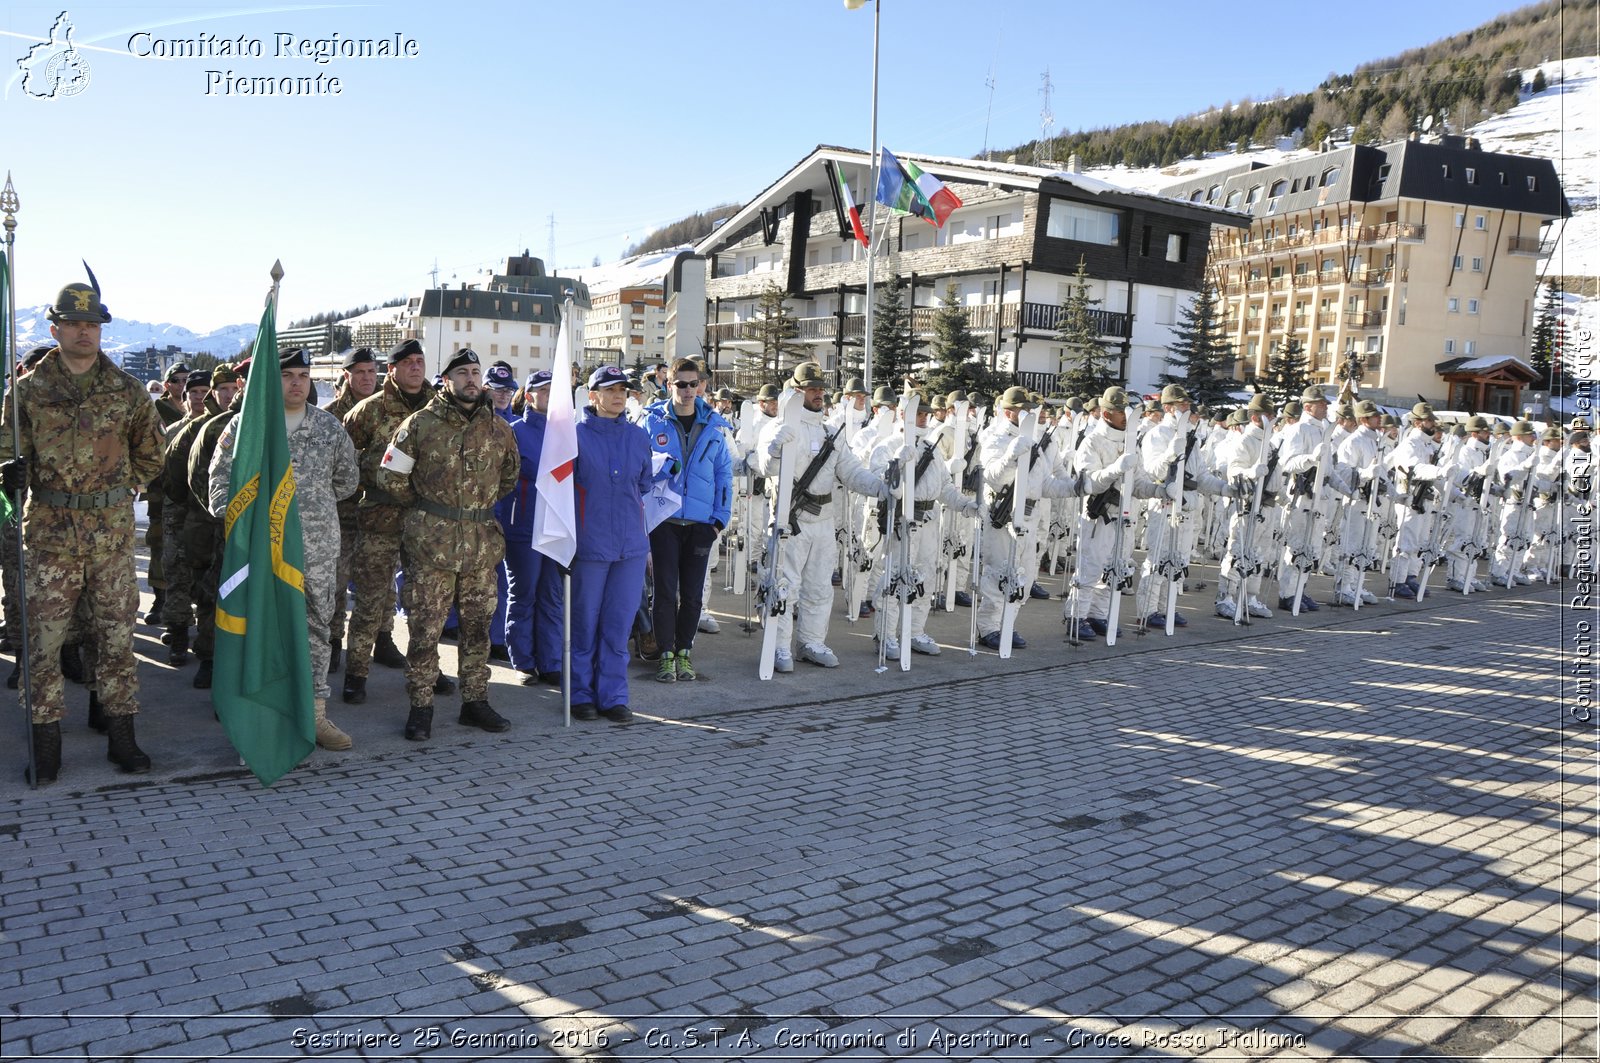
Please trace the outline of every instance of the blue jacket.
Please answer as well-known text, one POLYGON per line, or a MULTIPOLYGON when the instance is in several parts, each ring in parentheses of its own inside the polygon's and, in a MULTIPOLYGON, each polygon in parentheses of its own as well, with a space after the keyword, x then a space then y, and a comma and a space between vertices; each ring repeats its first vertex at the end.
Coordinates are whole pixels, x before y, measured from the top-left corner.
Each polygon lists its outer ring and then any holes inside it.
POLYGON ((519 417, 510 422, 517 443, 520 459, 519 477, 513 491, 496 505, 495 512, 509 541, 531 543, 533 532, 538 467, 547 420, 545 415, 535 411, 530 402, 519 417))
POLYGON ((654 451, 668 454, 675 460, 677 471, 671 478, 672 489, 684 500, 675 518, 699 523, 713 523, 725 528, 730 520, 732 493, 732 462, 723 429, 732 427, 702 398, 697 398, 693 445, 686 459, 685 452, 688 441, 669 401, 649 406, 644 426, 654 451))
POLYGON ((622 416, 613 420, 591 414, 578 420, 576 429, 579 452, 575 477, 575 504, 577 527, 576 560, 620 561, 649 553, 649 542, 645 527, 643 497, 650 492, 653 480, 651 450, 645 431, 622 416))

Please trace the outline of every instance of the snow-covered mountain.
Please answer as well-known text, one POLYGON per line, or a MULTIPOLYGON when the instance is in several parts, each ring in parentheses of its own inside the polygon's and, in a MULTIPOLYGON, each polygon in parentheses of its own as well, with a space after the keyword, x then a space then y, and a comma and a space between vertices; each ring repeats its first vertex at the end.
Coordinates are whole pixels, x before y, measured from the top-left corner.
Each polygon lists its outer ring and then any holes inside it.
MULTIPOLYGON (((253 341, 257 323, 233 325, 204 334, 198 334, 182 326, 169 323, 147 323, 119 318, 104 327, 102 334, 102 349, 118 363, 124 354, 154 347, 161 350, 173 345, 186 354, 208 353, 223 359, 232 358, 253 341)), ((17 332, 20 349, 25 351, 39 345, 53 344, 47 314, 50 306, 43 304, 30 307, 19 307, 17 313, 17 332)))

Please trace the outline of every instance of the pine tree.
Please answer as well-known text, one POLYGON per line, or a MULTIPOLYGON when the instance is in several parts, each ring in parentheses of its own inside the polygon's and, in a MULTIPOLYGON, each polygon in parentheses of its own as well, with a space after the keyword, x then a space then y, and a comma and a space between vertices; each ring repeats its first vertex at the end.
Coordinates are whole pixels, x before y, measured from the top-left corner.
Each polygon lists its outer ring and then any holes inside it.
POLYGON ((1059 370, 1059 386, 1068 395, 1092 394, 1097 396, 1108 387, 1122 382, 1112 363, 1112 356, 1100 338, 1100 324, 1091 312, 1100 303, 1088 295, 1086 261, 1081 258, 1059 321, 1057 336, 1064 349, 1059 370))
POLYGON ((809 354, 811 348, 796 341, 799 334, 798 321, 788 308, 784 291, 774 283, 769 283, 761 292, 751 330, 753 337, 759 341, 759 350, 740 355, 740 367, 744 372, 757 374, 764 380, 776 380, 809 354))
POLYGON ((1553 280, 1546 288, 1540 303, 1531 338, 1529 364, 1539 375, 1538 386, 1548 388, 1553 398, 1572 392, 1573 381, 1562 359, 1563 329, 1560 314, 1563 295, 1559 281, 1553 280))
POLYGON ((927 383, 930 394, 944 394, 957 389, 964 389, 970 397, 981 395, 991 398, 1000 394, 1011 382, 1010 375, 989 369, 986 359, 987 347, 971 330, 966 309, 959 302, 955 285, 950 283, 934 319, 931 347, 933 363, 927 374, 927 383))
POLYGON ((1175 342, 1169 347, 1168 365, 1174 370, 1161 376, 1162 384, 1183 384, 1195 404, 1210 404, 1220 401, 1240 386, 1234 375, 1237 356, 1232 344, 1228 341, 1218 311, 1218 294, 1214 285, 1208 280, 1189 305, 1180 310, 1175 342))
POLYGON ((872 386, 887 385, 899 391, 906 376, 914 374, 919 362, 917 341, 912 330, 912 311, 906 304, 906 279, 896 272, 886 284, 879 289, 875 310, 872 351, 872 386))
POLYGON ((1269 357, 1262 388, 1279 407, 1291 399, 1297 399, 1312 382, 1307 354, 1301 342, 1295 338, 1290 338, 1275 345, 1269 357))

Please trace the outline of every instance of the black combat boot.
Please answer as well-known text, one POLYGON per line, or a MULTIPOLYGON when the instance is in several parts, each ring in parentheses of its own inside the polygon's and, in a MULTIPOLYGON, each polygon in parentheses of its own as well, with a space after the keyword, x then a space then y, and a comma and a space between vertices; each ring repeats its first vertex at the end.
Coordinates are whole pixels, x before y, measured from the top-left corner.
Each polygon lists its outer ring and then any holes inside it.
POLYGON ((90 728, 104 735, 108 730, 110 717, 105 712, 99 700, 97 691, 90 691, 88 722, 90 728))
POLYGON ((8 689, 19 689, 21 674, 20 656, 6 680, 6 685, 8 689))
POLYGON ((165 642, 169 649, 168 660, 169 665, 176 667, 184 665, 188 658, 188 625, 172 625, 167 628, 165 642))
POLYGON ((81 684, 85 683, 85 675, 78 643, 63 643, 60 653, 60 664, 63 678, 74 683, 81 684))
POLYGON ((134 717, 130 714, 109 716, 108 737, 108 760, 116 764, 123 773, 142 773, 148 771, 152 765, 150 759, 136 744, 134 730, 134 717))
POLYGON ((433 706, 429 704, 424 706, 411 706, 405 727, 404 736, 408 741, 424 741, 431 738, 431 728, 433 716, 433 706))
POLYGON ((152 608, 145 614, 144 623, 151 625, 161 624, 165 597, 165 589, 155 589, 152 608))
POLYGON ((30 784, 43 785, 54 783, 59 775, 61 756, 61 733, 59 721, 46 724, 32 724, 32 732, 34 763, 37 773, 36 777, 25 767, 24 777, 30 784))
POLYGON ((213 679, 213 662, 210 658, 200 659, 199 667, 192 684, 195 689, 211 689, 213 679))
POLYGON ((366 687, 367 677, 346 674, 342 691, 342 700, 348 704, 360 704, 366 701, 366 687))
POLYGON ((379 635, 374 645, 372 656, 372 661, 389 668, 405 668, 407 663, 405 655, 399 651, 390 634, 384 633, 379 635))
POLYGON ((456 686, 455 680, 448 676, 442 673, 436 678, 433 689, 434 693, 439 695, 450 694, 455 690, 456 686))
POLYGON ((328 674, 331 675, 339 671, 342 661, 342 639, 335 638, 330 640, 330 648, 328 674))
POLYGON ((509 721, 492 709, 487 700, 477 700, 463 703, 457 722, 464 726, 476 727, 489 733, 499 733, 508 730, 510 726, 509 721))

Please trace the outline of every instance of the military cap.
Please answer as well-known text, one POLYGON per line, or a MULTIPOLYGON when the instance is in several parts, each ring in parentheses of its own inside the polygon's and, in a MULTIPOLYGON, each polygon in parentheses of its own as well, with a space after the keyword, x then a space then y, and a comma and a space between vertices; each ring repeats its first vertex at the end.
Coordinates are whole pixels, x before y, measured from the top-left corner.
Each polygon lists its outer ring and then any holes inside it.
POLYGON ((1091 396, 1083 400, 1083 411, 1091 413, 1100 408, 1101 404, 1099 397, 1091 396))
POLYGON ((218 365, 211 372, 211 382, 213 387, 225 384, 237 383, 243 378, 239 367, 234 367, 226 365, 218 365))
POLYGON ((1220 408, 1211 412, 1211 418, 1214 424, 1221 424, 1226 423, 1232 411, 1220 408))
POLYGON ((527 379, 525 383, 526 390, 533 390, 551 385, 554 373, 550 370, 542 369, 533 372, 527 379))
POLYGON ((846 396, 866 393, 863 379, 858 376, 851 376, 846 382, 841 392, 846 396))
POLYGON ((280 370, 295 368, 311 369, 311 362, 307 348, 298 347, 279 354, 280 370))
POLYGON ((1533 435, 1535 430, 1531 422, 1527 420, 1519 420, 1511 428, 1512 436, 1533 435))
POLYGON ((1305 405, 1320 402, 1325 403, 1329 401, 1327 397, 1320 387, 1314 386, 1309 386, 1303 390, 1299 400, 1305 405))
POLYGON ((392 365, 411 355, 424 355, 425 353, 421 344, 415 339, 408 339, 398 344, 390 350, 387 356, 387 362, 392 365))
POLYGON ((1034 407, 1028 395, 1027 389, 1020 386, 1007 387, 998 402, 998 406, 1003 409, 1010 409, 1027 410, 1034 407))
POLYGON ((1510 434, 1510 427, 1503 421, 1496 421, 1491 430, 1494 435, 1499 436, 1504 436, 1510 434))
POLYGON ((1491 428, 1488 420, 1481 415, 1473 415, 1466 420, 1465 427, 1468 432, 1487 431, 1491 428))
POLYGON ((881 385, 874 389, 872 400, 872 405, 893 405, 898 401, 897 396, 893 389, 887 385, 881 385))
POLYGON ((1160 395, 1160 403, 1165 404, 1173 404, 1189 402, 1191 398, 1185 388, 1175 382, 1164 387, 1160 395))
POLYGON ((1587 420, 1581 416, 1575 416, 1568 426, 1569 430, 1573 432, 1588 432, 1592 430, 1591 426, 1587 420))
POLYGON ((1381 412, 1373 401, 1369 400, 1362 400, 1355 404, 1353 412, 1353 416, 1358 419, 1364 419, 1375 416, 1380 416, 1381 412))
POLYGON ((1384 413, 1382 416, 1381 426, 1385 428, 1398 427, 1398 422, 1392 414, 1384 413))
POLYGON ((368 347, 358 347, 346 354, 341 363, 341 368, 345 370, 353 369, 356 365, 375 363, 376 359, 373 350, 368 347))
POLYGON ((1075 396, 1068 399, 1065 404, 1067 409, 1075 413, 1081 413, 1084 409, 1084 401, 1080 398, 1075 396))
POLYGON ((1302 403, 1298 400, 1292 399, 1285 403, 1281 413, 1284 418, 1298 417, 1302 415, 1303 409, 1302 403))
POLYGON ((50 322, 73 321, 107 324, 113 318, 101 302, 99 292, 88 284, 77 282, 64 286, 60 291, 56 301, 46 314, 50 322))
POLYGON ((586 385, 589 390, 597 390, 622 385, 627 385, 629 381, 626 373, 620 368, 613 366, 601 366, 592 372, 586 385))
POLYGON ((733 401, 735 396, 731 388, 725 387, 721 387, 716 390, 714 397, 720 401, 733 401))
POLYGON ((757 401, 774 401, 780 398, 780 388, 775 384, 772 383, 762 384, 757 394, 757 401))
MULTIPOLYGON (((254 356, 243 359, 234 365, 234 370, 237 374, 238 380, 242 381, 247 379, 250 367, 254 356)), ((216 378, 214 372, 213 376, 214 382, 216 378)))
POLYGON ((1564 439, 1564 433, 1562 428, 1553 425, 1546 428, 1541 435, 1541 441, 1546 442, 1554 441, 1559 442, 1564 439))
POLYGON ((1236 409, 1226 415, 1225 424, 1230 427, 1241 427, 1248 422, 1248 414, 1246 410, 1242 409, 1236 409))
POLYGON ((1105 389, 1099 399, 1102 408, 1123 409, 1128 405, 1128 394, 1125 389, 1119 386, 1113 385, 1105 389))
POLYGON ((1435 419, 1435 413, 1431 405, 1425 402, 1419 402, 1412 407, 1411 416, 1413 420, 1435 419))
POLYGON ((190 372, 189 368, 185 363, 179 362, 168 368, 162 380, 170 382, 179 374, 186 374, 190 372))
POLYGON ((955 389, 948 393, 945 397, 947 404, 953 407, 956 403, 970 401, 968 394, 964 389, 955 389))
POLYGON ((481 365, 481 360, 476 351, 469 347, 464 347, 454 353, 446 363, 440 375, 445 376, 457 368, 468 365, 481 365))
POLYGON ((1341 420, 1351 420, 1355 418, 1354 406, 1350 403, 1346 402, 1339 405, 1336 411, 1336 419, 1341 420))
POLYGON ((825 388, 827 383, 826 379, 819 365, 814 362, 807 361, 799 364, 794 368, 789 384, 797 390, 820 388, 825 388))
POLYGON ((1253 395, 1246 409, 1247 413, 1259 413, 1268 417, 1274 416, 1276 412, 1275 406, 1269 396, 1264 393, 1258 393, 1253 395))
MULTIPOLYGON (((947 408, 947 404, 944 394, 934 395, 931 401, 931 408, 935 410, 942 410, 947 408)), ((922 393, 919 388, 919 395, 922 393)))
POLYGON ((22 359, 22 368, 29 371, 38 364, 51 350, 56 349, 51 345, 46 344, 35 347, 22 359))
POLYGON ((489 388, 497 390, 515 390, 517 386, 514 375, 509 365, 498 363, 490 367, 485 377, 485 385, 489 388))
POLYGON ((1457 423, 1452 428, 1452 435, 1457 438, 1464 438, 1467 434, 1467 430, 1463 424, 1457 423))
POLYGON ((205 370, 198 370, 190 373, 185 384, 185 391, 196 388, 212 388, 212 374, 205 370))

